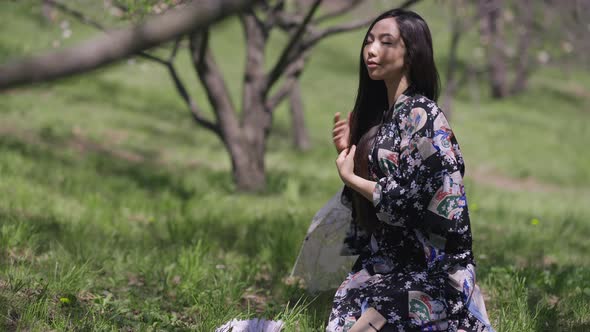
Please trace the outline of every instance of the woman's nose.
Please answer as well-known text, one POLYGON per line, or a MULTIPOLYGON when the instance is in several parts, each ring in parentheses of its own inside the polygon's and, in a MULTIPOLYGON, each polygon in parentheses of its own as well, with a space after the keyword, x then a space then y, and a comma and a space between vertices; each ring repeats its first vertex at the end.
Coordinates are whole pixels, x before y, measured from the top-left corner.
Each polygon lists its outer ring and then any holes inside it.
POLYGON ((376 48, 375 43, 373 43, 369 45, 368 52, 369 57, 373 57, 377 55, 377 51, 376 48))

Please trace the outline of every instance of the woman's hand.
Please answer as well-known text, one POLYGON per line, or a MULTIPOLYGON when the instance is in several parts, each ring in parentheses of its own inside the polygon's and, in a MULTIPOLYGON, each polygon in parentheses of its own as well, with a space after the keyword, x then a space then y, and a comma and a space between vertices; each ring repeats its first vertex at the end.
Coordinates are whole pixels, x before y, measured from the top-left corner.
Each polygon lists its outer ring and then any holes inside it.
POLYGON ((348 114, 347 120, 340 120, 340 114, 341 113, 337 112, 334 117, 334 123, 332 135, 333 135, 333 142, 335 146, 338 153, 340 153, 348 147, 349 141, 350 129, 350 125, 349 127, 351 113, 348 114))
POLYGON ((340 152, 336 162, 339 174, 344 184, 356 191, 365 197, 368 201, 372 202, 373 198, 373 191, 375 190, 376 182, 368 180, 354 174, 354 158, 356 150, 356 146, 354 144, 350 149, 346 148, 340 152))
POLYGON ((350 149, 346 148, 342 150, 339 154, 337 160, 336 158, 336 163, 340 177, 345 184, 349 185, 350 182, 355 175, 354 172, 354 156, 356 151, 356 147, 354 144, 350 149))

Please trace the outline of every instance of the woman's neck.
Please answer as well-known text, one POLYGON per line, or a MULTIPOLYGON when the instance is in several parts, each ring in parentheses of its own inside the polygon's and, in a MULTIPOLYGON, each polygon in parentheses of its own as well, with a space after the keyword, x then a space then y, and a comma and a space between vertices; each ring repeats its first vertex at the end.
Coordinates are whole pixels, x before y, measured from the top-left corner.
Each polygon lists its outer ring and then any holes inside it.
POLYGON ((392 78, 394 79, 384 80, 386 86, 389 108, 393 107, 398 97, 408 88, 409 84, 409 80, 407 79, 407 75, 401 75, 400 77, 392 78))

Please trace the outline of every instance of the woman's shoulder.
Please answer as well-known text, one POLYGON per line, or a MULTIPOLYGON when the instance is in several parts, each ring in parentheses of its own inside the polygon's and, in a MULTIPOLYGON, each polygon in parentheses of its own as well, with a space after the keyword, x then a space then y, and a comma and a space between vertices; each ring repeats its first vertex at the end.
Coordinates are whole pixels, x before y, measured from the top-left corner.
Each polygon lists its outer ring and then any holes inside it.
POLYGON ((441 111, 436 102, 432 100, 427 97, 420 94, 416 94, 411 97, 411 109, 417 108, 421 108, 428 112, 429 113, 436 113, 441 112, 441 111))
POLYGON ((408 134, 411 135, 419 131, 430 131, 442 128, 446 128, 450 131, 450 126, 446 117, 442 110, 438 107, 437 103, 425 96, 418 94, 414 94, 404 101, 405 105, 402 111, 399 112, 397 118, 397 125, 408 134))
POLYGON ((413 120, 414 117, 425 117, 433 121, 439 114, 443 113, 441 109, 438 106, 436 102, 423 95, 419 94, 414 94, 408 98, 404 101, 406 106, 404 111, 400 115, 402 118, 405 117, 411 118, 408 120, 413 120))

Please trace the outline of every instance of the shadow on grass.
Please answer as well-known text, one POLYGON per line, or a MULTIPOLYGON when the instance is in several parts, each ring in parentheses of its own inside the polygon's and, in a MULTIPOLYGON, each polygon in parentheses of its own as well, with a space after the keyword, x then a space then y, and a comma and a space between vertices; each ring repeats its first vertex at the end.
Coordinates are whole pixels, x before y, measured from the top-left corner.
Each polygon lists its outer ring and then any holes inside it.
MULTIPOLYGON (((40 185, 65 195, 76 196, 78 191, 93 187, 100 189, 101 179, 107 177, 115 177, 127 180, 141 188, 150 192, 169 191, 177 197, 182 205, 214 186, 219 195, 234 194, 230 172, 223 170, 214 170, 206 167, 172 168, 151 162, 148 156, 141 162, 127 160, 113 155, 107 151, 95 151, 72 156, 64 151, 68 149, 61 139, 46 138, 42 144, 27 142, 18 138, 5 136, 0 138, 0 149, 17 153, 43 167, 35 167, 26 175, 40 185), (74 176, 85 176, 75 174, 78 169, 91 169, 97 173, 96 179, 94 176, 73 180, 73 182, 89 180, 87 184, 80 184, 81 188, 75 187, 55 187, 56 183, 52 178, 55 171, 74 176), (194 188, 183 183, 183 176, 189 172, 199 172, 206 180, 204 188, 194 188)), ((294 256, 303 237, 308 221, 297 220, 297 216, 288 211, 278 220, 272 220, 266 216, 245 216, 236 211, 226 214, 236 220, 226 219, 221 213, 210 214, 205 209, 197 221, 181 215, 182 220, 167 223, 165 226, 170 237, 164 237, 157 228, 152 231, 157 235, 156 241, 165 246, 172 243, 179 244, 195 243, 195 235, 217 244, 221 248, 232 250, 249 255, 255 255, 264 247, 272 249, 280 260, 290 256, 294 256)), ((268 190, 260 195, 261 201, 265 196, 279 194, 286 188, 288 176, 285 172, 271 172, 268 176, 268 190)), ((31 220, 32 224, 60 226, 56 220, 33 216, 31 220)), ((142 157, 146 154, 137 153, 142 157)))
POLYGON ((145 118, 149 118, 153 121, 159 122, 163 121, 167 122, 185 119, 191 121, 190 114, 180 97, 176 100, 168 97, 164 94, 159 94, 146 88, 138 88, 113 80, 102 77, 98 75, 90 77, 73 77, 65 80, 60 88, 68 103, 83 105, 89 105, 107 106, 116 112, 132 114, 136 116, 140 115, 145 118), (84 88, 79 90, 78 86, 83 83, 84 88))
MULTIPOLYGON (((135 250, 143 248, 158 248, 167 256, 177 248, 188 247, 200 240, 207 244, 209 254, 214 256, 216 250, 247 257, 251 263, 268 265, 273 277, 259 286, 276 290, 273 294, 273 303, 295 303, 302 298, 307 303, 312 302, 307 307, 307 313, 322 323, 328 317, 334 290, 320 293, 317 297, 313 295, 307 295, 301 290, 282 285, 281 281, 289 272, 304 236, 304 229, 307 225, 295 216, 286 216, 280 220, 271 217, 239 216, 239 214, 227 213, 227 217, 204 215, 198 219, 184 218, 167 223, 164 234, 156 228, 150 230, 148 224, 141 235, 119 234, 117 238, 104 243, 113 250, 135 250)), ((492 273, 504 277, 506 285, 510 285, 518 276, 524 278, 527 291, 525 300, 528 305, 527 317, 538 317, 535 321, 537 331, 586 331, 589 323, 572 321, 570 314, 573 305, 587 303, 587 295, 583 291, 590 287, 590 268, 557 263, 546 265, 533 265, 517 268, 504 259, 496 261, 493 257, 485 263, 486 268, 480 272, 480 280, 486 280, 492 273), (573 298, 572 304, 562 306, 545 303, 550 295, 564 301, 573 298), (571 294, 575 288, 582 289, 578 294, 571 294)), ((93 255, 88 249, 80 248, 85 243, 91 243, 97 239, 108 239, 114 235, 88 223, 82 226, 64 225, 51 216, 24 216, 15 212, 0 211, 0 219, 27 225, 31 237, 38 238, 37 242, 56 243, 83 260, 84 256, 93 255)), ((150 288, 144 296, 158 296, 158 290, 150 288)), ((493 288, 502 288, 503 283, 492 283, 493 288)), ((127 318, 121 320, 120 324, 126 324, 133 320, 127 318)), ((514 301, 509 295, 504 301, 514 301)), ((501 308, 501 302, 492 305, 501 308)), ((499 300, 491 298, 491 304, 499 300)), ((543 242, 540 238, 538 246, 543 242)), ((511 241, 508 237, 504 241, 511 241)))
MULTIPOLYGON (((68 174, 75 174, 77 170, 95 170, 98 176, 94 181, 103 177, 119 177, 130 181, 142 189, 153 192, 160 191, 170 191, 183 200, 187 200, 194 194, 194 190, 183 186, 181 173, 195 170, 178 168, 173 170, 164 165, 151 162, 153 155, 145 151, 131 151, 135 159, 140 157, 141 161, 127 160, 115 151, 107 150, 97 150, 80 153, 73 157, 67 153, 72 151, 63 139, 46 139, 40 144, 13 137, 0 137, 0 148, 18 153, 24 157, 44 166, 35 169, 28 175, 40 184, 51 186, 55 184, 51 178, 52 173, 57 170, 66 172, 68 174)), ((222 172, 211 170, 206 170, 215 180, 227 182, 227 175, 222 172)), ((67 188, 62 188, 63 193, 67 193, 67 188)))

